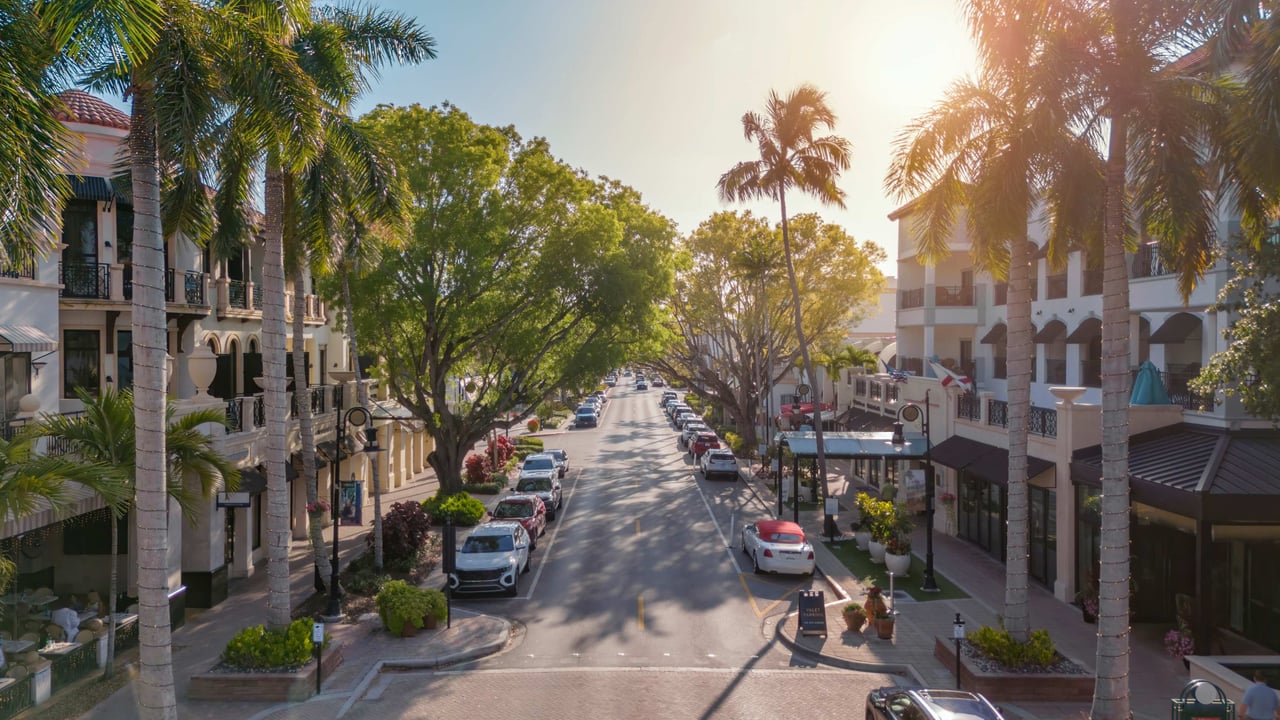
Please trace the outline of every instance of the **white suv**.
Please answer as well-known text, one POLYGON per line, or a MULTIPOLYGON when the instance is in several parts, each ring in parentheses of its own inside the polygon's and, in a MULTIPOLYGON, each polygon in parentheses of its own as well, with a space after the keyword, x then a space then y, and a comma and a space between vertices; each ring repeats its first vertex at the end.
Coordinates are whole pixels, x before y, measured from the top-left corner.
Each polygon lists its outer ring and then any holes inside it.
POLYGON ((529 570, 529 556, 531 540, 527 532, 519 522, 500 521, 486 523, 476 527, 457 551, 454 572, 449 578, 449 585, 456 592, 477 592, 501 590, 514 597, 518 595, 519 575, 529 570))
POLYGON ((734 480, 738 479, 738 467, 736 459, 732 451, 727 449, 710 449, 702 455, 700 466, 704 478, 709 480, 717 476, 724 477, 734 480))

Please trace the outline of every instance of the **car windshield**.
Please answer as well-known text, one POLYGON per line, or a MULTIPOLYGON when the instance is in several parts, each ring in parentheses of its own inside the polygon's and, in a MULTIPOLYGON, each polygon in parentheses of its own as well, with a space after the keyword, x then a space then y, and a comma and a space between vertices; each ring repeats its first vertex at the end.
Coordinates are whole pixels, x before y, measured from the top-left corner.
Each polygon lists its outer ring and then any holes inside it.
POLYGON ((548 457, 542 458, 527 458, 523 466, 525 470, 551 470, 555 468, 554 460, 548 457))
POLYGON ((578 407, 578 409, 576 412, 577 415, 594 415, 594 409, 588 406, 578 407))
POLYGON ((961 720, 967 720, 971 718, 981 720, 985 720, 992 717, 989 711, 984 704, 977 700, 972 698, 946 697, 929 697, 927 702, 934 708, 943 712, 936 713, 941 716, 947 716, 961 720))
POLYGON ((550 491, 552 488, 552 483, 550 479, 533 479, 520 482, 517 489, 522 492, 550 491))
POLYGON ((709 456, 709 460, 720 461, 733 461, 733 456, 728 452, 719 452, 713 451, 709 456))
POLYGON ((501 518, 505 519, 516 518, 527 518, 533 515, 533 507, 531 503, 525 502, 501 502, 494 510, 492 515, 496 518, 501 518))
POLYGON ((554 449, 545 451, 550 455, 557 460, 562 461, 567 458, 567 452, 563 450, 554 449))
POLYGON ((465 553, 484 553, 507 552, 514 550, 514 539, 509 535, 473 535, 466 539, 460 552, 465 553))

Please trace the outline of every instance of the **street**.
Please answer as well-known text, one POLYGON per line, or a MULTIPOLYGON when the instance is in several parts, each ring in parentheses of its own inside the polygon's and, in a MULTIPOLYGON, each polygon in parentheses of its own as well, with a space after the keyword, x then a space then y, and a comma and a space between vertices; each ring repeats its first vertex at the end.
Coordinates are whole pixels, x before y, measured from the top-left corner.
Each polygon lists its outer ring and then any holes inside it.
POLYGON ((676 446, 676 436, 657 404, 661 391, 636 391, 628 380, 612 390, 599 427, 546 436, 546 448, 566 448, 571 457, 563 512, 542 537, 517 598, 465 597, 454 599, 457 607, 505 617, 517 623, 517 637, 509 651, 461 669, 384 674, 346 717, 448 717, 464 712, 473 717, 762 717, 802 711, 807 717, 847 717, 860 712, 867 690, 895 682, 892 677, 815 667, 762 634, 762 618, 789 608, 795 593, 816 584, 807 577, 755 576, 738 547, 741 524, 768 516, 765 506, 739 482, 701 480, 691 459, 676 446))

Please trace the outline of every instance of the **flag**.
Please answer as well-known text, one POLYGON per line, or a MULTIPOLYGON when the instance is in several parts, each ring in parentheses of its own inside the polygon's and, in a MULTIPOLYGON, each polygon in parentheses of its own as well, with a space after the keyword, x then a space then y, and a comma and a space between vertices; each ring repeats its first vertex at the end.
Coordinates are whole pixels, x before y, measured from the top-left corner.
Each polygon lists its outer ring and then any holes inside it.
POLYGON ((909 382, 910 372, 895 369, 893 366, 882 360, 887 372, 893 381, 899 383, 905 383, 909 382))
POLYGON ((948 387, 953 384, 957 384, 959 388, 967 392, 973 390, 973 383, 971 378, 953 372, 938 363, 931 363, 931 365, 941 380, 942 387, 948 387))

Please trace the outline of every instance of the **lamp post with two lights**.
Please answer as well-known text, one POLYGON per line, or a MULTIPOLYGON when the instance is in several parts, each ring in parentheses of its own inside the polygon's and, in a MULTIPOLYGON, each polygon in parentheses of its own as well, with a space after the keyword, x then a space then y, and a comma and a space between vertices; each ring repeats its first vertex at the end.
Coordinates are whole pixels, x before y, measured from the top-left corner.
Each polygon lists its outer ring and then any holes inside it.
MULTIPOLYGON (((336 429, 337 449, 331 480, 331 497, 333 520, 331 572, 329 587, 329 599, 326 614, 330 617, 337 617, 341 615, 339 584, 339 521, 337 515, 337 509, 340 505, 339 479, 341 475, 341 460, 346 448, 348 424, 354 428, 363 428, 366 436, 365 452, 378 452, 377 430, 372 425, 372 416, 365 407, 357 405, 344 411, 342 400, 342 393, 338 393, 336 407, 336 429)), ((339 375, 349 375, 354 379, 354 372, 346 373, 334 371, 330 375, 340 382, 346 383, 339 375)))
POLYGON ((903 421, 912 422, 920 420, 925 443, 924 459, 926 514, 926 560, 922 588, 926 592, 936 592, 940 591, 936 581, 934 570, 933 530, 935 511, 934 469, 931 460, 931 451, 929 411, 929 391, 926 390, 923 411, 917 403, 906 403, 899 407, 896 420, 893 425, 893 434, 891 442, 896 451, 900 451, 906 444, 903 421))

